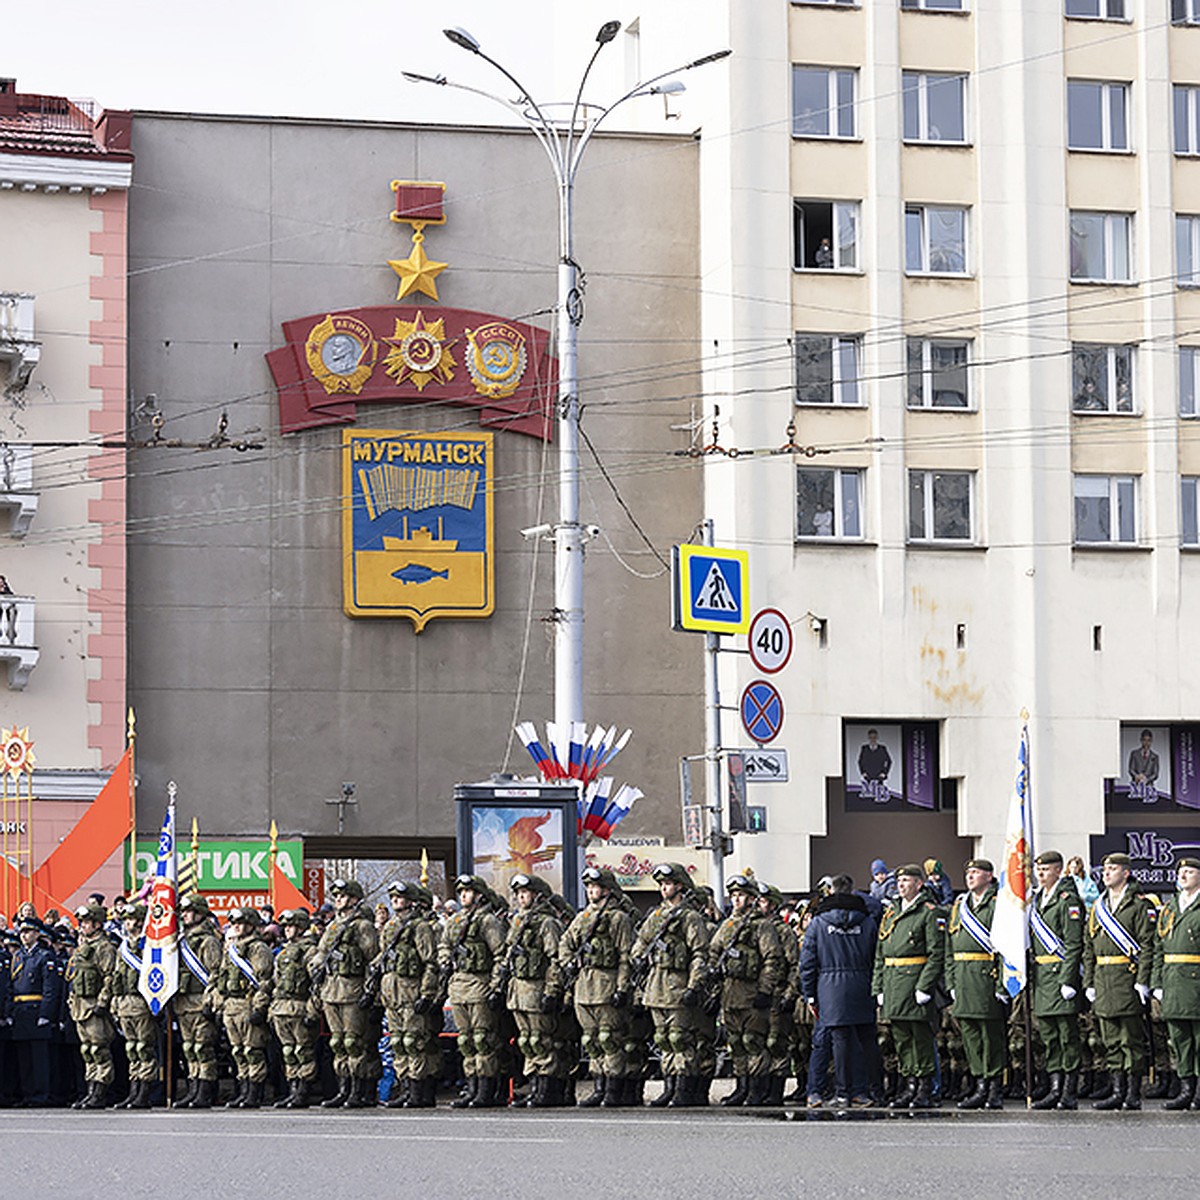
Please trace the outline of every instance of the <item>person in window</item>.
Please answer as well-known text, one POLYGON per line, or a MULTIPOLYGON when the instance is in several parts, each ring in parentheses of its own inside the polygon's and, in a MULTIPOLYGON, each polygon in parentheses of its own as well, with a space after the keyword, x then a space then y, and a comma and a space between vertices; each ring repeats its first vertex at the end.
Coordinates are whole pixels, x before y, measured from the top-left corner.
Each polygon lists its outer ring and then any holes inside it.
POLYGON ((1074 400, 1074 410, 1079 411, 1104 411, 1107 407, 1104 398, 1100 393, 1094 380, 1087 377, 1082 385, 1074 400))
POLYGON ((829 237, 824 237, 820 241, 814 257, 816 267, 822 269, 832 269, 834 265, 834 257, 829 237))
POLYGON ((0 575, 0 595, 13 595, 14 593, 9 585, 5 576, 0 575))
POLYGON ((821 538, 829 538, 833 536, 833 513, 829 510, 819 510, 813 514, 812 523, 814 536, 821 538))

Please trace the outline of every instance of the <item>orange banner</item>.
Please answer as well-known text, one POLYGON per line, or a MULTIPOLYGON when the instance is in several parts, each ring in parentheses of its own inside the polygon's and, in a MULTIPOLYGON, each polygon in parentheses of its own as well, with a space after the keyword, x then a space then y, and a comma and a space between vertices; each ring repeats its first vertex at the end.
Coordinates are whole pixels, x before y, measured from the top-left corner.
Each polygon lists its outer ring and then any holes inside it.
MULTIPOLYGON (((11 919, 21 899, 30 899, 31 886, 28 878, 0 855, 0 893, 8 896, 9 911, 6 915, 11 919)), ((55 908, 61 913, 66 911, 64 905, 42 887, 36 877, 32 885, 32 899, 39 916, 43 916, 48 909, 55 908)))
POLYGON ((284 910, 302 908, 311 913, 313 909, 313 905, 306 895, 295 886, 282 871, 277 862, 271 863, 271 885, 270 889, 271 903, 277 916, 284 910))

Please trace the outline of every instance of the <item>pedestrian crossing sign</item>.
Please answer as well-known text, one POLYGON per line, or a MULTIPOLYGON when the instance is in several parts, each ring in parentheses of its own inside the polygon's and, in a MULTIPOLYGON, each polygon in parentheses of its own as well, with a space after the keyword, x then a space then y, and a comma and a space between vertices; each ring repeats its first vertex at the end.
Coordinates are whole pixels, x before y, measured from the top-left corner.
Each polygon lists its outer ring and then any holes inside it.
POLYGON ((750 625, 748 551, 684 543, 674 548, 673 625, 677 630, 725 633, 746 633, 750 625))

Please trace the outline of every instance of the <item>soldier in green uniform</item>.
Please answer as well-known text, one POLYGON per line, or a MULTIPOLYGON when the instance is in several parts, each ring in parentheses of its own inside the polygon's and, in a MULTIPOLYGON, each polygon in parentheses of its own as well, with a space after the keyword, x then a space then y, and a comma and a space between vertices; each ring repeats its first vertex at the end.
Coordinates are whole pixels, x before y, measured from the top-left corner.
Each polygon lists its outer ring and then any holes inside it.
POLYGON ((504 957, 493 968, 492 990, 505 990, 508 1008, 515 1020, 518 1032, 517 1045, 523 1058, 523 1073, 532 1084, 527 1107, 557 1107, 565 1102, 566 1080, 556 1073, 560 1065, 556 1052, 555 1038, 557 1015, 561 1007, 564 979, 559 957, 562 926, 551 904, 551 887, 538 876, 520 873, 513 876, 510 884, 518 909, 510 924, 504 957))
POLYGON ((1089 914, 1083 949, 1083 985, 1097 1018, 1108 1065, 1114 1080, 1112 1095, 1092 1105, 1094 1109, 1141 1109, 1141 1078, 1146 1063, 1145 1010, 1149 997, 1154 954, 1155 908, 1140 893, 1131 873, 1130 856, 1117 853, 1105 857, 1102 872, 1105 887, 1089 914))
POLYGON ((126 908, 122 921, 124 937, 118 949, 113 971, 111 986, 113 1015, 123 1035, 129 1067, 130 1091, 126 1098, 114 1107, 120 1109, 151 1108, 151 1092, 158 1079, 158 1025, 138 987, 143 953, 142 931, 148 909, 142 905, 134 905, 126 908))
POLYGON ((1197 1083, 1200 1072, 1200 902, 1200 858, 1188 856, 1180 859, 1177 865, 1178 892, 1163 906, 1158 918, 1154 950, 1152 985, 1166 1021, 1176 1070, 1180 1078, 1181 1089, 1178 1097, 1163 1104, 1165 1109, 1178 1111, 1187 1108, 1200 1112, 1200 1094, 1197 1083))
POLYGON ((725 1106, 762 1105, 768 1101, 770 1085, 767 1043, 771 1007, 784 982, 784 957, 774 923, 758 909, 758 887, 753 879, 736 875, 725 885, 731 901, 731 911, 714 933, 708 952, 711 976, 720 988, 720 1010, 736 1080, 735 1089, 720 1102, 725 1106))
POLYGON ((76 909, 79 931, 79 943, 70 955, 66 971, 69 1014, 76 1027, 87 1087, 84 1096, 71 1105, 79 1110, 104 1108, 106 1094, 114 1076, 111 1047, 115 1032, 109 1011, 111 1003, 111 977, 115 962, 115 949, 103 930, 107 914, 102 906, 91 904, 76 909))
POLYGON ((205 898, 196 892, 181 899, 179 910, 181 924, 179 985, 171 1004, 179 1027, 182 1051, 187 1070, 187 1089, 176 1108, 210 1109, 217 1098, 218 1074, 217 1052, 219 1033, 216 1019, 206 1003, 206 991, 213 973, 220 964, 224 953, 221 938, 214 926, 214 921, 205 898))
POLYGON ((782 981, 773 998, 769 1014, 766 1044, 769 1077, 767 1104, 780 1107, 784 1101, 784 1091, 790 1070, 795 1030, 794 1010, 799 996, 799 943, 792 928, 784 919, 782 913, 784 899, 778 888, 759 880, 758 887, 758 910, 771 921, 775 929, 783 958, 782 981))
POLYGON ((317 1080, 315 1052, 320 1020, 307 963, 316 950, 317 940, 311 931, 311 916, 307 910, 300 908, 281 912, 278 922, 283 931, 284 944, 275 956, 271 996, 268 1012, 271 1027, 279 1041, 285 1074, 289 1087, 289 1094, 277 1100, 273 1107, 291 1109, 306 1108, 317 1080))
POLYGON ((442 1058, 437 1041, 443 1025, 443 998, 438 965, 438 928, 432 914, 433 894, 420 883, 398 880, 389 885, 389 898, 395 914, 381 932, 379 953, 368 972, 368 990, 378 991, 386 1012, 397 1085, 385 1106, 392 1108, 433 1108, 442 1058))
POLYGON ((606 868, 586 867, 582 875, 588 905, 569 924, 559 943, 559 957, 566 982, 572 987, 574 1008, 595 1086, 592 1094, 580 1102, 581 1107, 616 1107, 633 1102, 625 1046, 628 1032, 631 991, 630 951, 633 941, 633 920, 618 902, 616 877, 606 868))
POLYGON ((336 1094, 323 1102, 322 1108, 362 1108, 375 1106, 375 1084, 380 1072, 377 1048, 370 1035, 371 1017, 361 1005, 367 969, 380 950, 372 913, 363 905, 364 891, 358 880, 338 879, 330 887, 335 916, 322 935, 308 966, 330 1031, 330 1045, 339 1086, 336 1094))
POLYGON ((1002 1078, 1006 1056, 1006 1002, 1001 997, 1002 990, 1000 962, 993 948, 990 933, 998 890, 992 862, 980 857, 964 864, 967 892, 954 900, 947 927, 946 974, 955 1018, 961 1030, 968 1069, 974 1080, 974 1091, 957 1103, 959 1109, 1003 1108, 1002 1078))
POLYGON ((932 1005, 934 990, 942 976, 945 951, 945 919, 940 909, 924 894, 924 873, 922 867, 909 863, 896 870, 898 898, 885 910, 880 926, 872 985, 883 1019, 889 1021, 904 1087, 892 1101, 891 1108, 931 1108, 933 1104, 931 1085, 935 1066, 935 1041, 932 1022, 936 1019, 936 1010, 932 1005))
POLYGON ((244 907, 230 910, 229 921, 235 935, 225 941, 223 957, 210 980, 208 998, 210 1007, 219 1012, 229 1041, 237 1075, 237 1092, 224 1107, 254 1109, 262 1106, 267 1076, 268 1010, 271 996, 274 962, 272 952, 261 936, 261 918, 256 908, 244 907))
POLYGON ((651 875, 659 886, 662 903, 650 913, 638 932, 631 954, 635 964, 643 963, 646 975, 641 998, 654 1019, 655 1041, 662 1057, 665 1086, 662 1096, 651 1103, 655 1106, 690 1107, 702 1103, 702 1092, 706 1090, 706 1080, 702 1074, 699 1013, 707 971, 708 927, 703 917, 689 901, 693 886, 685 868, 677 863, 657 864, 651 875))
POLYGON ((1084 916, 1084 906, 1071 879, 1062 881, 1064 859, 1058 850, 1046 850, 1037 856, 1034 867, 1038 882, 1031 909, 1031 963, 1030 978, 1035 1016, 1045 1049, 1045 1064, 1050 1080, 1049 1092, 1032 1106, 1037 1109, 1077 1109, 1077 1083, 1081 1060, 1079 1017, 1084 916))
POLYGON ((443 975, 449 978, 448 995, 458 1033, 458 1042, 468 1086, 464 1095, 452 1102, 452 1107, 486 1108, 500 1104, 499 1089, 501 1037, 500 1026, 504 995, 492 986, 493 972, 504 954, 505 934, 503 922, 492 910, 491 893, 485 882, 474 875, 460 875, 455 882, 460 909, 445 924, 438 957, 443 975))

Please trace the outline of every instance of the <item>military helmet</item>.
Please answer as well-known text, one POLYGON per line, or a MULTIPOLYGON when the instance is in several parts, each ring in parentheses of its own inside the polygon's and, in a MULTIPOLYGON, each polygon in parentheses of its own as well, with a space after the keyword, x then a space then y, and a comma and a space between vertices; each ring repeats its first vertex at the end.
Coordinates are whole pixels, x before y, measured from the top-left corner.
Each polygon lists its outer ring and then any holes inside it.
POLYGON ((343 894, 359 900, 363 899, 365 894, 361 883, 354 879, 337 878, 331 885, 330 890, 334 895, 343 894))
POLYGON ((491 890, 483 879, 479 875, 461 874, 455 879, 455 889, 457 893, 466 890, 472 890, 484 897, 491 895, 491 890))
POLYGON ((311 916, 307 909, 300 908, 283 911, 279 916, 278 921, 279 926, 289 926, 293 925, 303 929, 309 928, 311 924, 311 916))
POLYGON ((206 897, 195 891, 185 896, 179 903, 179 912, 190 911, 195 911, 209 916, 211 912, 206 897))
POLYGON ((618 885, 614 872, 606 867, 587 866, 583 871, 581 875, 582 882, 586 885, 593 884, 603 887, 611 891, 616 889, 618 885))
POLYGON ((431 891, 419 883, 401 880, 395 880, 388 886, 388 893, 390 897, 402 896, 414 902, 428 906, 432 906, 434 897, 431 891))
POLYGON ((764 899, 776 909, 781 909, 784 904, 784 897, 781 891, 773 885, 760 880, 757 885, 760 899, 764 899))
POLYGON ((235 908, 230 910, 228 917, 229 923, 247 923, 256 927, 262 923, 262 918, 257 909, 249 906, 235 908))
POLYGON ((692 881, 685 867, 678 863, 659 863, 652 869, 652 877, 657 884, 672 881, 690 890, 694 887, 692 881))
POLYGON ((553 891, 545 880, 535 875, 521 873, 517 873, 510 879, 510 887, 512 891, 529 890, 542 897, 549 897, 553 891))
POLYGON ((730 893, 740 891, 753 896, 758 896, 758 887, 756 881, 741 875, 730 877, 726 884, 726 891, 730 893))
POLYGON ((122 922, 127 922, 134 920, 140 923, 144 922, 148 911, 147 906, 140 904, 134 904, 132 905, 127 905, 121 917, 122 922))
POLYGON ((77 920, 84 920, 84 919, 96 921, 102 924, 107 920, 107 912, 103 906, 95 903, 90 903, 81 906, 75 910, 75 916, 77 920))

